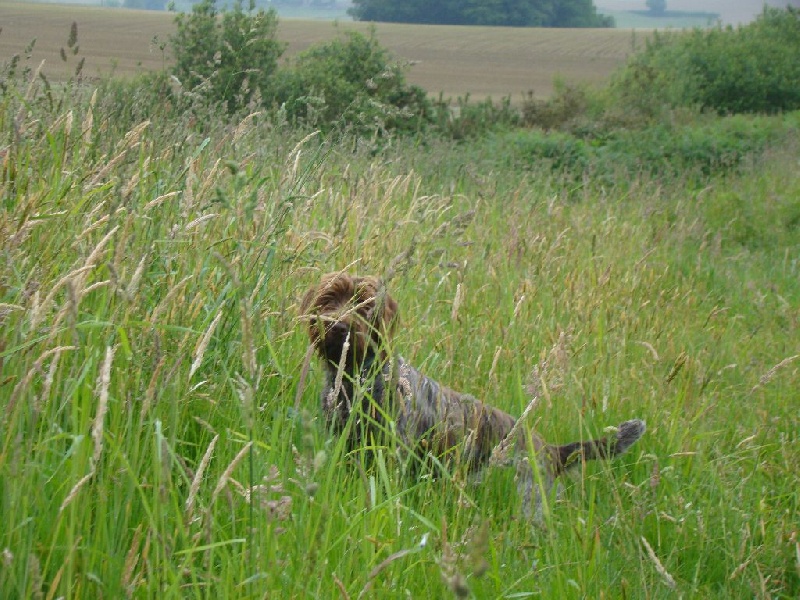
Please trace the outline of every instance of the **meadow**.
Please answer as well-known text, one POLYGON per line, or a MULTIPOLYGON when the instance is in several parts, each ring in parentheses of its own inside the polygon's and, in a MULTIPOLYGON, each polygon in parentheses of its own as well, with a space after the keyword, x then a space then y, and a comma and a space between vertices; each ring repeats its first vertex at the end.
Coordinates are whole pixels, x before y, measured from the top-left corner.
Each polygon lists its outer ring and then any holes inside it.
MULTIPOLYGON (((743 156, 720 158, 726 168, 649 170, 615 147, 600 171, 567 172, 523 153, 535 131, 500 131, 456 142, 440 136, 398 138, 309 131, 261 111, 228 119, 199 105, 184 113, 153 104, 146 92, 88 81, 52 84, 29 59, 30 73, 1 79, 0 124, 0 587, 6 598, 743 598, 796 598, 800 592, 800 441, 800 179, 797 171, 799 114, 721 119, 694 133, 716 148, 718 123, 732 123, 731 138, 745 139, 747 129, 786 132, 743 156), (406 478, 391 446, 347 453, 320 421, 321 367, 309 357, 299 299, 322 273, 340 269, 383 276, 400 307, 400 325, 390 347, 436 379, 517 415, 534 403, 526 424, 554 443, 595 437, 629 417, 645 419, 649 431, 626 455, 612 462, 582 465, 549 502, 541 523, 523 517, 512 470, 490 470, 476 483, 458 469, 439 477, 406 478)), ((680 133, 677 110, 669 127, 680 133)))
MULTIPOLYGON (((474 99, 510 97, 518 101, 530 90, 540 97, 552 93, 554 77, 594 85, 605 83, 613 70, 621 65, 634 47, 644 43, 644 34, 635 34, 627 30, 562 30, 420 26, 376 24, 377 39, 401 61, 410 63, 408 80, 434 94, 443 93, 446 98, 469 95, 474 99)), ((160 70, 171 64, 168 41, 175 28, 172 14, 148 11, 2 2, 0 6, 0 56, 5 60, 20 52, 35 38, 32 59, 37 62, 47 60, 47 74, 54 79, 68 79, 75 65, 61 61, 60 50, 65 46, 72 22, 78 23, 81 57, 85 58, 84 75, 92 77, 114 75, 127 78, 145 70, 160 70)), ((371 25, 360 23, 280 19, 278 38, 287 44, 286 58, 290 57, 314 44, 333 39, 340 31, 353 29, 368 33, 371 25)))

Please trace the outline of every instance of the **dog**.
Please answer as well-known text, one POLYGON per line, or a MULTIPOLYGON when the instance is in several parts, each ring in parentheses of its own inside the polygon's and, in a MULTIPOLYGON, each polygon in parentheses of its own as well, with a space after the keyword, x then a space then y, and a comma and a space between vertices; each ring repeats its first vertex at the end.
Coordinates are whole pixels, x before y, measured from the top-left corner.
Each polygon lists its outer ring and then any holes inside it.
POLYGON ((477 473, 490 464, 504 466, 515 463, 524 512, 530 516, 532 510, 541 518, 542 494, 548 494, 557 478, 570 467, 584 460, 612 458, 623 453, 645 433, 645 422, 635 419, 621 423, 612 437, 553 446, 520 425, 522 421, 467 394, 457 392, 424 375, 400 356, 389 352, 389 343, 396 327, 398 306, 379 278, 373 276, 357 277, 344 272, 325 274, 319 283, 306 292, 301 303, 301 313, 306 320, 311 347, 319 355, 325 371, 325 383, 322 395, 322 409, 326 422, 335 434, 345 436, 347 451, 380 444, 393 435, 403 452, 424 462, 432 458, 437 465, 464 464, 470 473, 477 473))

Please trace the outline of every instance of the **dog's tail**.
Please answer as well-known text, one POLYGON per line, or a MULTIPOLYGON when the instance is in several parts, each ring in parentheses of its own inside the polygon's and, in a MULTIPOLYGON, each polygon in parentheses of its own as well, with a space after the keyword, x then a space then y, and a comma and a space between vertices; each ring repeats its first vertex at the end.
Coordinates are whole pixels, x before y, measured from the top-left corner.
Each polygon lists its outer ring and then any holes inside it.
POLYGON ((634 418, 619 425, 615 435, 591 441, 569 443, 565 445, 552 447, 553 458, 556 476, 576 464, 584 460, 601 459, 608 459, 622 454, 642 436, 646 430, 645 422, 634 418))

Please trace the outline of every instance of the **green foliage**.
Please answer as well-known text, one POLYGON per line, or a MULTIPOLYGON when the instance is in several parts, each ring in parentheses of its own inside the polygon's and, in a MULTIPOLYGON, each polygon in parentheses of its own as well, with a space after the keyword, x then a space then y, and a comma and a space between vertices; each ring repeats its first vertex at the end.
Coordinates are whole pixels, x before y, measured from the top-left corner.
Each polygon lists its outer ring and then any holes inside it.
POLYGON ((614 27, 613 18, 597 14, 593 0, 545 0, 534 2, 527 0, 441 0, 433 3, 428 0, 407 0, 400 2, 393 0, 355 0, 349 12, 356 20, 369 21, 460 25, 491 25, 525 27, 614 27))
POLYGON ((423 89, 407 83, 402 67, 393 61, 387 50, 380 45, 373 32, 368 36, 351 30, 329 42, 317 45, 300 54, 291 65, 281 70, 275 84, 274 99, 292 122, 301 121, 312 126, 327 129, 336 126, 363 131, 390 130, 410 132, 417 131, 431 119, 431 107, 423 89))
POLYGON ((149 10, 165 10, 167 4, 167 0, 123 0, 122 4, 125 8, 149 10))
POLYGON ((546 130, 569 128, 586 117, 586 113, 590 111, 602 112, 602 107, 585 86, 580 86, 557 80, 551 97, 544 99, 535 98, 530 91, 521 108, 521 123, 526 126, 537 127, 546 130))
POLYGON ((175 91, 174 84, 171 80, 169 74, 163 71, 141 74, 129 80, 119 79, 110 79, 99 82, 98 89, 98 96, 104 112, 117 115, 117 124, 121 127, 131 127, 147 119, 174 119, 188 106, 181 103, 181 98, 175 91))
POLYGON ((634 130, 621 129, 566 132, 519 131, 507 135, 510 151, 499 153, 507 156, 512 163, 531 169, 557 172, 578 180, 589 180, 618 185, 641 175, 653 178, 682 179, 700 183, 726 172, 738 169, 762 158, 767 150, 777 144, 786 143, 800 133, 796 116, 787 117, 732 117, 690 122, 684 125, 665 122, 634 130))
POLYGON ((511 151, 507 156, 510 161, 526 168, 547 172, 548 171, 580 177, 589 170, 592 152, 586 141, 569 134, 557 132, 546 133, 534 130, 526 132, 520 131, 510 134, 508 138, 512 145, 511 151))
MULTIPOLYGON (((226 113, 157 109, 157 96, 172 104, 167 76, 92 89, 84 84, 51 86, 19 61, 0 72, 0 376, 0 588, 3 598, 448 598, 455 594, 484 598, 798 598, 797 551, 800 356, 800 180, 797 169, 797 115, 703 121, 704 137, 749 138, 764 130, 770 159, 719 174, 707 186, 686 185, 685 178, 638 175, 584 185, 504 159, 510 134, 459 140, 399 138, 378 152, 361 150, 347 135, 326 139, 265 125, 260 114, 233 121, 226 113), (648 433, 625 458, 580 467, 539 526, 522 517, 512 469, 489 469, 478 483, 453 476, 408 478, 399 473, 392 448, 375 448, 372 464, 328 434, 319 416, 320 367, 309 363, 298 299, 321 272, 342 268, 385 275, 403 315, 393 348, 438 379, 519 415, 535 393, 540 398, 528 420, 546 439, 562 442, 589 436, 632 415, 647 419, 648 433)), ((558 160, 559 144, 578 165, 600 138, 569 139, 562 133, 549 155, 558 160)), ((669 143, 667 129, 649 141, 669 143)), ((633 131, 616 148, 636 143, 633 131)))
POLYGON ((469 96, 457 98, 455 106, 451 106, 450 100, 440 96, 438 100, 434 105, 435 110, 434 125, 435 131, 447 138, 457 140, 482 137, 491 131, 504 130, 514 127, 519 124, 519 112, 511 103, 511 99, 507 97, 496 103, 490 98, 477 102, 472 102, 469 96))
POLYGON ((771 113, 800 108, 800 27, 800 9, 788 7, 784 9, 767 8, 754 23, 734 28, 728 27, 682 33, 657 34, 649 41, 646 50, 634 56, 612 84, 616 97, 624 109, 652 116, 659 113, 663 106, 694 106, 723 113, 760 112, 771 113))
POLYGON ((277 18, 274 10, 253 12, 253 3, 245 13, 239 0, 228 10, 218 11, 214 0, 205 0, 193 6, 192 14, 176 16, 177 31, 171 42, 176 61, 174 72, 188 94, 212 104, 224 104, 231 114, 252 103, 278 108, 282 119, 326 130, 336 127, 360 131, 385 131, 416 132, 431 119, 431 106, 423 89, 407 83, 403 69, 379 43, 373 32, 368 36, 355 32, 348 32, 330 42, 317 45, 300 54, 291 64, 279 69, 277 62, 284 48, 275 39, 277 18))
POLYGON ((271 96, 273 78, 285 46, 276 40, 277 14, 273 9, 254 11, 255 3, 251 0, 247 12, 243 8, 242 0, 236 0, 230 9, 218 11, 215 0, 203 0, 193 6, 190 14, 178 14, 175 19, 177 30, 170 42, 175 60, 174 73, 186 90, 199 94, 211 103, 224 105, 231 114, 260 97, 262 101, 271 96))

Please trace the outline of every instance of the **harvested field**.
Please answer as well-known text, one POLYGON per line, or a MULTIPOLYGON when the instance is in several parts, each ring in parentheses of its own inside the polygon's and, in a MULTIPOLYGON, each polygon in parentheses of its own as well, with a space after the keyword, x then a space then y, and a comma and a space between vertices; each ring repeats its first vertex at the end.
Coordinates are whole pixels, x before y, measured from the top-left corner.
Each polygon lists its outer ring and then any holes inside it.
MULTIPOLYGON (((374 26, 379 40, 399 58, 410 62, 409 79, 432 93, 453 97, 469 94, 474 99, 509 96, 518 101, 530 89, 539 97, 551 93, 554 77, 591 84, 604 84, 612 71, 623 63, 635 45, 643 43, 643 35, 620 30, 575 30, 427 26, 381 24, 374 26)), ((85 57, 84 75, 95 76, 112 73, 128 77, 142 70, 162 68, 169 59, 160 49, 174 29, 172 13, 103 8, 5 2, 0 5, 0 56, 4 62, 21 52, 32 39, 37 38, 31 64, 37 66, 42 59, 46 60, 44 71, 50 78, 66 78, 73 72, 78 59, 70 56, 65 64, 60 57, 60 48, 65 47, 71 23, 78 23, 79 57, 85 57)), ((347 29, 370 30, 368 24, 307 21, 282 19, 279 28, 279 37, 288 43, 287 57, 347 29)))

